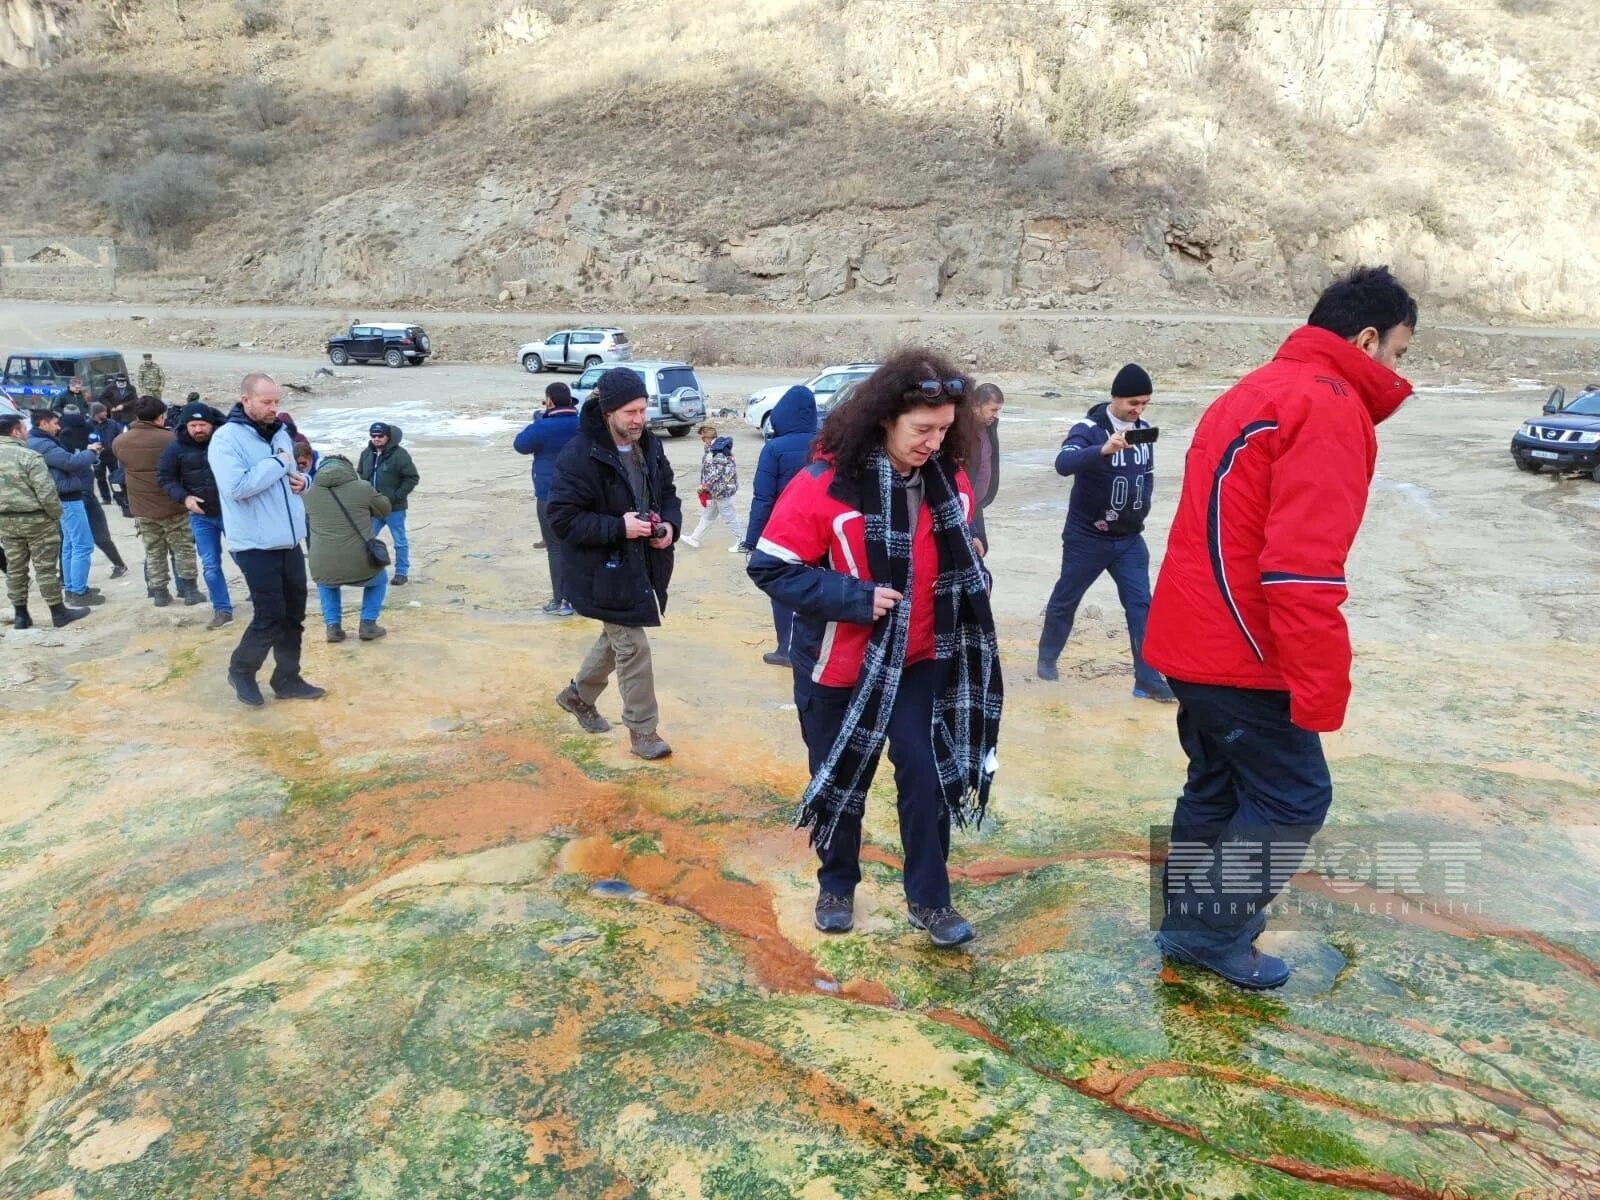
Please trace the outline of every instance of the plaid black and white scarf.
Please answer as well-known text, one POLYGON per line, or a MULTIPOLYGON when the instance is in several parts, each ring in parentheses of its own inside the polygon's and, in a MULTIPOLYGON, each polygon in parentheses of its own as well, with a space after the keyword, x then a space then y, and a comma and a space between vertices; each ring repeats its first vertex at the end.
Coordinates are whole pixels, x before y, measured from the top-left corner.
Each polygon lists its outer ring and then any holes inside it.
MULTIPOLYGON (((957 827, 981 825, 995 769, 1003 690, 994 623, 987 590, 988 577, 974 549, 951 468, 936 456, 921 468, 924 497, 938 551, 938 574, 935 584, 935 656, 948 670, 934 705, 930 736, 944 803, 957 827)), ((905 665, 913 594, 913 533, 905 480, 881 450, 870 462, 862 499, 868 562, 872 579, 906 597, 874 625, 849 708, 833 745, 802 798, 797 827, 812 827, 811 843, 827 847, 842 815, 862 816, 872 773, 883 747, 905 665)))

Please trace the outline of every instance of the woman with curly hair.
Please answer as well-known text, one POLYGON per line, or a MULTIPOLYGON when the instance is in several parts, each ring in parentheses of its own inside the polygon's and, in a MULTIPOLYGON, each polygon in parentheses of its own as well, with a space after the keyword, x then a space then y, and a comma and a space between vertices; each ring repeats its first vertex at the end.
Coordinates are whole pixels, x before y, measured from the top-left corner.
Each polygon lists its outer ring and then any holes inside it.
POLYGON ((995 767, 1003 689, 986 574, 968 528, 976 506, 964 468, 976 434, 970 402, 972 383, 944 358, 925 349, 898 351, 830 413, 817 441, 815 460, 785 488, 752 553, 748 573, 772 599, 797 614, 790 646, 796 702, 812 775, 798 814, 820 859, 814 922, 825 933, 852 928, 866 795, 885 744, 894 767, 909 919, 940 947, 960 945, 975 936, 972 926, 952 907, 947 867, 951 823, 975 826, 982 820, 995 767))

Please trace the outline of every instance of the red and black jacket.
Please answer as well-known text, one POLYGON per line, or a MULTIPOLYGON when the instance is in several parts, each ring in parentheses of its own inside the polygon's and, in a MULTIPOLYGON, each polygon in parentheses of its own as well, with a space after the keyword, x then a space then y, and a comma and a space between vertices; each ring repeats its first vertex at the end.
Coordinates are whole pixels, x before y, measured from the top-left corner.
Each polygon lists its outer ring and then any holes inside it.
POLYGON ((1181 681, 1289 692, 1293 723, 1310 731, 1333 731, 1343 722, 1350 691, 1351 645, 1340 607, 1347 596, 1345 562, 1362 519, 1376 459, 1375 425, 1394 413, 1411 393, 1411 384, 1328 330, 1307 326, 1292 333, 1271 363, 1248 375, 1211 405, 1199 422, 1187 458, 1182 494, 1153 598, 1143 656, 1153 667, 1181 681))
MULTIPOLYGON (((747 573, 773 600, 797 614, 788 657, 819 686, 853 688, 859 676, 873 624, 873 592, 879 584, 864 574, 868 565, 864 515, 861 504, 835 496, 835 471, 830 463, 818 460, 799 472, 782 492, 751 555, 747 573)), ((911 612, 906 661, 907 665, 934 658, 934 588, 940 565, 932 520, 925 507, 917 520, 913 542, 911 612)), ((964 470, 954 475, 964 514, 970 523, 975 507, 971 486, 964 470)))

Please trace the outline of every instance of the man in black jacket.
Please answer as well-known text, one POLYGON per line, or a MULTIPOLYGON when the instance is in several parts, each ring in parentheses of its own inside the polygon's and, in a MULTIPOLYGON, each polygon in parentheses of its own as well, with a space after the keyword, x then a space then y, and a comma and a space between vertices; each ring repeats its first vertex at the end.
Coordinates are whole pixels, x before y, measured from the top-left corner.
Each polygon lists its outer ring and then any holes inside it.
POLYGON ((575 677, 556 698, 558 705, 575 716, 584 730, 598 734, 611 728, 593 705, 615 671, 623 700, 623 720, 631 735, 631 752, 644 759, 661 759, 672 752, 656 731, 659 719, 646 627, 660 625, 673 566, 673 545, 681 532, 682 515, 671 468, 659 439, 646 430, 646 390, 641 376, 628 368, 614 368, 603 374, 580 414, 578 433, 561 452, 548 506, 549 521, 561 543, 565 596, 580 615, 602 621, 602 630, 575 677))
POLYGON ((221 563, 223 527, 220 497, 208 458, 208 448, 213 431, 226 419, 218 409, 195 400, 182 407, 173 440, 162 452, 156 466, 157 483, 172 500, 187 507, 200 568, 214 613, 205 628, 215 630, 233 622, 233 605, 221 563))

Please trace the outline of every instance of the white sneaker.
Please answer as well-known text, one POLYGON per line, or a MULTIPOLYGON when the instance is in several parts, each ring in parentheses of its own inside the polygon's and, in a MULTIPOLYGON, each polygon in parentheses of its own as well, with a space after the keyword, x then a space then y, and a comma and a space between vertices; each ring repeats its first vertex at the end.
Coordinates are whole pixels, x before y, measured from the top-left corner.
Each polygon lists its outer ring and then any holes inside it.
POLYGON ((744 549, 741 543, 736 542, 728 547, 728 553, 738 554, 744 552, 744 549))
POLYGON ((700 542, 692 536, 685 535, 681 540, 681 543, 697 549, 700 547, 700 542))

